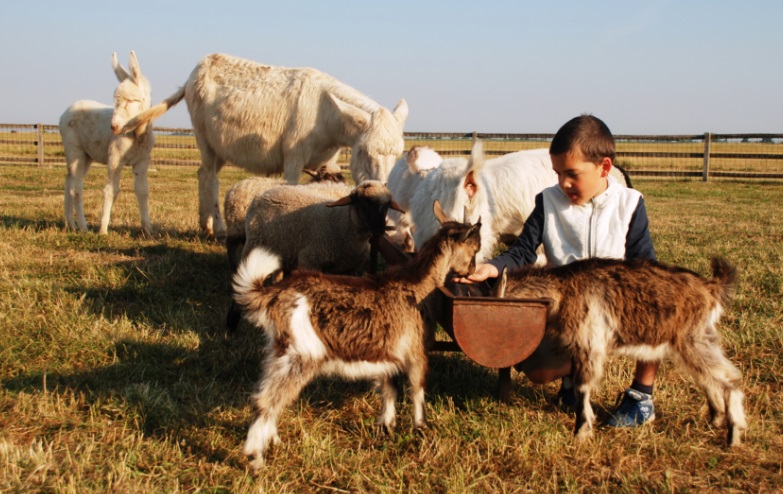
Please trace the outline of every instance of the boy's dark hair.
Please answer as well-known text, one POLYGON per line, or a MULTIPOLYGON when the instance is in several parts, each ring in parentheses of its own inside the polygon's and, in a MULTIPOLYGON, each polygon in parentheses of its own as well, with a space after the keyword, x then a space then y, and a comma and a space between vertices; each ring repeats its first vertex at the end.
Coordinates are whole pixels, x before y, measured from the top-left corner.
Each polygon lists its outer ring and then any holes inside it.
POLYGON ((599 163, 603 158, 608 157, 614 162, 615 158, 615 143, 612 133, 603 121, 589 114, 584 114, 570 120, 559 129, 553 139, 550 146, 550 154, 557 155, 576 152, 580 152, 584 159, 590 162, 599 163))

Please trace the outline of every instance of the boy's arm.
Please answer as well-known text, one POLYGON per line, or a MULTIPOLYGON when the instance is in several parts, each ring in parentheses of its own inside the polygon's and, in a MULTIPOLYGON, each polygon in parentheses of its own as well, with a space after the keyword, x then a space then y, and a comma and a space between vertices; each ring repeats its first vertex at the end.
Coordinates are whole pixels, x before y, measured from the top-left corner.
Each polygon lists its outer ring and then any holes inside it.
POLYGON ((535 196, 535 206, 533 211, 526 221, 522 232, 515 242, 503 253, 488 262, 494 266, 500 273, 505 265, 511 270, 529 264, 535 263, 537 259, 537 252, 538 247, 542 242, 542 238, 545 216, 544 217, 543 195, 540 193, 535 196))
POLYGON ((626 259, 641 259, 656 260, 656 256, 649 229, 649 220, 647 215, 643 197, 640 197, 639 202, 631 219, 626 239, 626 259))

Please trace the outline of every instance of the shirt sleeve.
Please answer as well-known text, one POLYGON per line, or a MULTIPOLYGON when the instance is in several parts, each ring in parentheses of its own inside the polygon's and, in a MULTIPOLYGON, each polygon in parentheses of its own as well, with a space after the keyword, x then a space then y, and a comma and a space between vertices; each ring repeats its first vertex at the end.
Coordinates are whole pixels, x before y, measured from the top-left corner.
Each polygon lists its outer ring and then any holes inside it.
POLYGON ((510 271, 525 265, 535 263, 537 259, 537 250, 543 240, 542 236, 545 218, 543 200, 543 195, 540 193, 535 196, 535 206, 533 211, 526 221, 521 234, 517 239, 504 253, 500 254, 487 263, 494 265, 500 273, 505 265, 510 271))
POLYGON ((649 222, 643 197, 640 197, 639 202, 631 219, 626 239, 626 259, 637 259, 656 260, 656 256, 649 229, 649 222))

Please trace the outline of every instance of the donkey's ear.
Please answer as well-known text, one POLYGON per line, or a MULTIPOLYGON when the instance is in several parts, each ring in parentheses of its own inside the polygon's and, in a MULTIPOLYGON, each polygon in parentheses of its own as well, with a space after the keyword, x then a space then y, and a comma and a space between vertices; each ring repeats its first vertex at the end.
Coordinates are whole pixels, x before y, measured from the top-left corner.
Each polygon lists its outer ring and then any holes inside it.
POLYGON ((124 67, 121 66, 118 60, 116 52, 112 52, 112 66, 116 76, 119 82, 122 82, 127 79, 131 77, 131 76, 124 67))
POLYGON ((435 198, 433 205, 433 211, 436 218, 440 225, 442 225, 450 220, 443 214, 443 211, 439 201, 435 198))
POLYGON ((132 76, 134 81, 141 81, 142 74, 138 60, 134 51, 131 51, 130 54, 129 67, 131 76, 132 76))

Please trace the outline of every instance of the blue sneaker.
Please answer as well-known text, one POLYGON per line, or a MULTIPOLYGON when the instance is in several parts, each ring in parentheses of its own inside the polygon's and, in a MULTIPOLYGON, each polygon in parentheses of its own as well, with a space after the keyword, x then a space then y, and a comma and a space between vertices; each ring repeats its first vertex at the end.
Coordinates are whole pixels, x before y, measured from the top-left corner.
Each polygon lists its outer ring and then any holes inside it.
POLYGON ((612 427, 635 427, 651 421, 655 419, 654 407, 651 395, 629 388, 622 393, 618 398, 619 405, 613 415, 607 423, 612 427), (619 401, 622 396, 622 402, 619 401))

